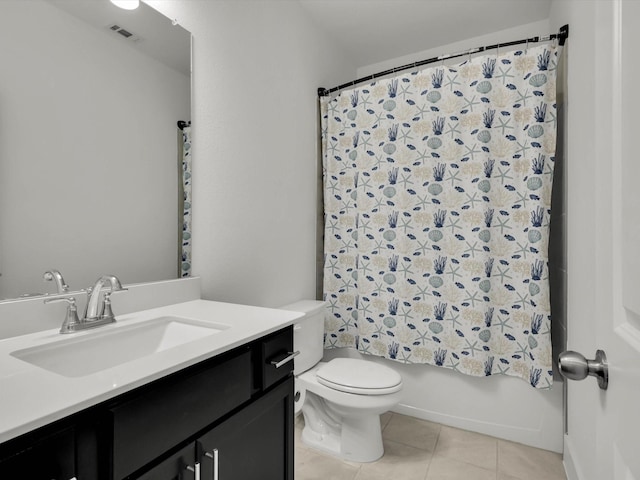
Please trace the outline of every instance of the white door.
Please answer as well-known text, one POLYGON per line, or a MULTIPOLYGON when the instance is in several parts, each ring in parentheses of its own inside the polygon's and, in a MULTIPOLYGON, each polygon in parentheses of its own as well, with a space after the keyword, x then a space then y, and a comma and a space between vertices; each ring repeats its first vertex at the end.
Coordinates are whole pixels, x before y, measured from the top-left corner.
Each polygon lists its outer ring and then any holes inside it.
POLYGON ((640 77, 640 39, 638 35, 638 22, 640 18, 640 3, 636 0, 613 1, 614 48, 619 51, 619 60, 614 60, 620 73, 620 87, 613 90, 621 92, 614 98, 613 115, 613 145, 620 145, 612 151, 615 163, 613 185, 614 234, 613 249, 616 253, 613 266, 614 284, 616 294, 613 299, 610 318, 603 321, 598 336, 602 338, 602 344, 610 353, 610 363, 611 385, 602 409, 603 427, 612 442, 614 474, 613 479, 640 479, 640 148, 640 97, 638 88, 640 77))
MULTIPOLYGON (((589 220, 576 222, 573 233, 569 224, 569 247, 583 235, 594 235, 593 255, 586 255, 583 261, 591 264, 592 279, 575 279, 578 284, 591 281, 594 298, 579 298, 579 289, 575 288, 568 305, 588 302, 593 308, 586 318, 572 318, 569 311, 568 347, 593 360, 596 348, 604 350, 608 358, 609 382, 607 391, 599 389, 594 378, 568 383, 568 434, 565 455, 569 476, 585 480, 640 480, 640 37, 637 26, 640 19, 640 0, 607 0, 595 2, 593 69, 595 77, 595 89, 592 99, 584 98, 578 101, 592 102, 595 126, 594 161, 586 163, 593 168, 592 185, 595 201, 587 200, 589 220)), ((579 159, 572 158, 569 150, 569 176, 579 159)), ((569 283, 573 279, 569 265, 569 283)), ((571 122, 571 103, 568 116, 571 122)))

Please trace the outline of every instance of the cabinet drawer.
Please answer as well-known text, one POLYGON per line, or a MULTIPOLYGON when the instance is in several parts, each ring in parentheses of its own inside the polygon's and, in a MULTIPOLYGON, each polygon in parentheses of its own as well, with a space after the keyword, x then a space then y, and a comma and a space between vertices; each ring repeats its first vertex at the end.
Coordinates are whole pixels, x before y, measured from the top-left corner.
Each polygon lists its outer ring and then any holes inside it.
POLYGON ((262 389, 266 389, 280 380, 288 376, 293 370, 294 365, 293 360, 289 361, 277 368, 272 362, 278 362, 284 360, 292 353, 293 347, 293 327, 288 327, 269 336, 263 339, 262 344, 261 369, 262 389))
POLYGON ((113 478, 118 479, 130 474, 166 452, 180 442, 185 440, 244 402, 250 399, 253 381, 252 375, 251 354, 248 349, 240 353, 234 353, 233 357, 221 360, 204 369, 173 378, 149 389, 127 402, 110 408, 113 427, 113 439, 112 462, 113 478))

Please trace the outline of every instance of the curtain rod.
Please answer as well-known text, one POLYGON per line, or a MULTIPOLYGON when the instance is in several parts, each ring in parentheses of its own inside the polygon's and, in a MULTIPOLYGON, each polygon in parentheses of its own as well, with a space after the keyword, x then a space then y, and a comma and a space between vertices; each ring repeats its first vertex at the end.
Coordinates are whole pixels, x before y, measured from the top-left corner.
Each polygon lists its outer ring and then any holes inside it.
POLYGON ((538 36, 526 39, 473 48, 466 51, 443 55, 425 60, 420 61, 387 70, 354 80, 330 89, 318 88, 318 97, 327 96, 332 93, 358 84, 401 71, 410 69, 448 59, 472 54, 502 47, 507 47, 527 43, 536 43, 558 39, 559 45, 563 46, 569 35, 569 25, 565 25, 560 28, 559 33, 541 37, 542 36, 538 36))

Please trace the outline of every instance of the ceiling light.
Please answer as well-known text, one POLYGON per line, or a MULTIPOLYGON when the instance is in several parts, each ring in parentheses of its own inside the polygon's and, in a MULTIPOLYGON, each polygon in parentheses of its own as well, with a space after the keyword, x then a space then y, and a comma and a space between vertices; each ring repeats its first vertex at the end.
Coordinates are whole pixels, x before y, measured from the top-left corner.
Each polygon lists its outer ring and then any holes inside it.
POLYGON ((133 10, 139 7, 139 0, 110 0, 111 2, 112 3, 120 8, 128 10, 133 10))

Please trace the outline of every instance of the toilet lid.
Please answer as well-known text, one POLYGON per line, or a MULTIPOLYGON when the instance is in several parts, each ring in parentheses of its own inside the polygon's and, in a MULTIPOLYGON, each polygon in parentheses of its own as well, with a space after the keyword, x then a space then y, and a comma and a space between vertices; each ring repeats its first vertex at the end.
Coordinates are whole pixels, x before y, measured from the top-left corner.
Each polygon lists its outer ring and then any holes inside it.
POLYGON ((330 361, 317 370, 316 375, 318 382, 326 386, 343 392, 367 395, 379 395, 393 393, 399 391, 402 385, 402 378, 399 373, 388 367, 368 361, 348 358, 338 358, 330 361))

